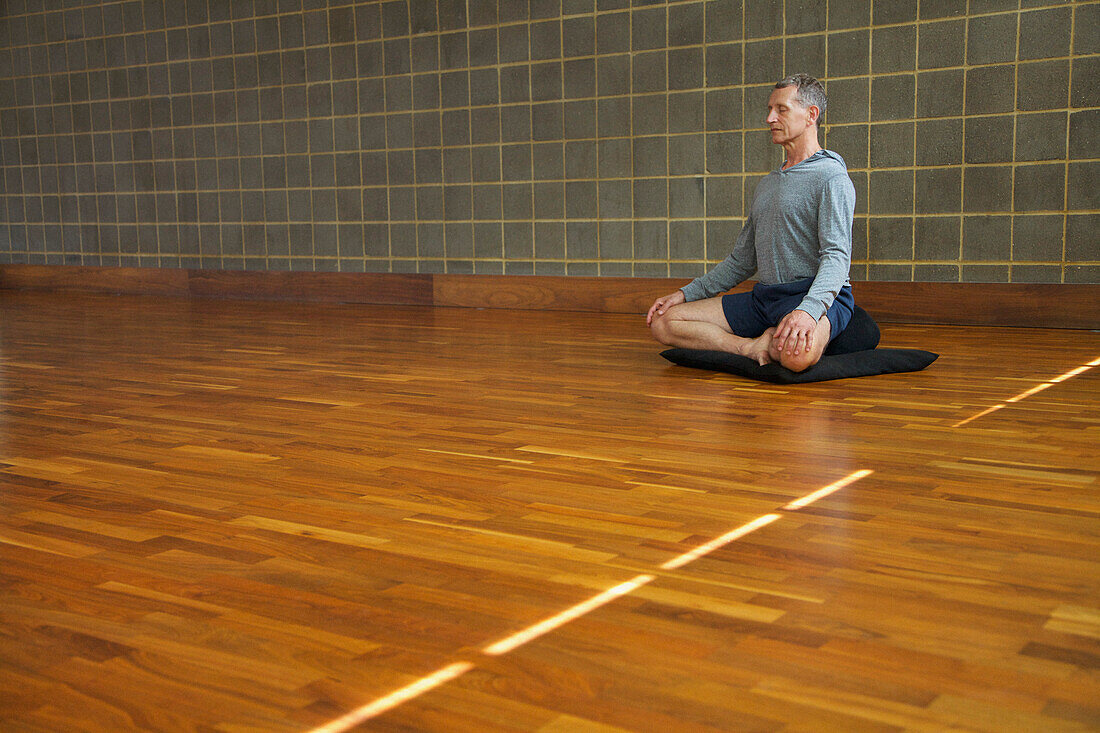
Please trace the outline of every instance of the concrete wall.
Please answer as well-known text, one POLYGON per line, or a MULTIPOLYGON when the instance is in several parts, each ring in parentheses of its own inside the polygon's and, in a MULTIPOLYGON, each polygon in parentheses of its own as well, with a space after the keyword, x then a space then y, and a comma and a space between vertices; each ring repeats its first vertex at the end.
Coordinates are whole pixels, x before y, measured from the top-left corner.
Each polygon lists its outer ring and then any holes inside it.
POLYGON ((858 193, 853 279, 1006 282, 1099 282, 1097 139, 1100 93, 1100 3, 1045 0, 684 0, 393 0, 355 3, 338 0, 5 0, 0 15, 0 263, 111 265, 219 269, 606 275, 691 277, 724 257, 743 220, 756 180, 781 160, 761 124, 770 85, 783 74, 802 70, 824 79, 830 98, 825 143, 847 159, 858 193))

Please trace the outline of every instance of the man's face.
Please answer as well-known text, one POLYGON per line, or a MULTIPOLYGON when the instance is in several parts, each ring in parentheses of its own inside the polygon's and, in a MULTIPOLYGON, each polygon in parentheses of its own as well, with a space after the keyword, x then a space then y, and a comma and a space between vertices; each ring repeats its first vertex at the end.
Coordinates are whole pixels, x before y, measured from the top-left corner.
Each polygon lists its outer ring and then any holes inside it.
POLYGON ((773 143, 781 145, 795 140, 805 133, 811 125, 811 109, 800 104, 797 98, 798 86, 790 86, 773 90, 769 98, 766 119, 766 123, 770 129, 773 143))

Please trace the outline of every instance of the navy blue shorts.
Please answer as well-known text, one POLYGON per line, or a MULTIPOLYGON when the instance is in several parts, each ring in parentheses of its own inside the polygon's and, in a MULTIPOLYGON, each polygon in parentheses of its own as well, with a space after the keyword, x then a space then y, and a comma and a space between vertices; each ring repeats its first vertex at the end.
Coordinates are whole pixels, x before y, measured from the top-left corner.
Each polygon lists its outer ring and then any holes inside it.
MULTIPOLYGON (((782 318, 799 306, 813 282, 813 277, 789 283, 770 285, 756 284, 752 291, 726 295, 722 299, 724 314, 734 334, 748 338, 756 338, 769 328, 777 325, 782 318)), ((855 306, 850 286, 845 285, 840 291, 825 314, 831 325, 830 342, 848 326, 855 306)))

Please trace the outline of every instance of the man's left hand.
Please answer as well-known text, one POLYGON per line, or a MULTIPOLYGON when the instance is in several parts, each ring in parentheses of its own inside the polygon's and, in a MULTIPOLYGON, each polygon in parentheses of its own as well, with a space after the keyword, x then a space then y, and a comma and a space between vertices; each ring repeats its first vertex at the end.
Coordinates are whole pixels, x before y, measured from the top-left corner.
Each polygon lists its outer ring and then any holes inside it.
POLYGON ((804 311, 795 309, 783 317, 777 326, 774 336, 774 347, 779 353, 786 352, 795 356, 811 349, 817 324, 811 315, 804 311))

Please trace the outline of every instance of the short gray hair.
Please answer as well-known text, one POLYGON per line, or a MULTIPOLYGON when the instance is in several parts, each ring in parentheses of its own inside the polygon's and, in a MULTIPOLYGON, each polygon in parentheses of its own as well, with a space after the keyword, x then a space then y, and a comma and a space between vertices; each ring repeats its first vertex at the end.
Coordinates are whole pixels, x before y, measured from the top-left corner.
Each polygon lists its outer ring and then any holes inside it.
POLYGON ((820 112, 819 120, 824 116, 827 106, 827 97, 821 83, 815 78, 803 73, 797 73, 785 77, 775 84, 775 89, 780 89, 793 86, 797 86, 796 98, 803 107, 817 106, 820 112))

